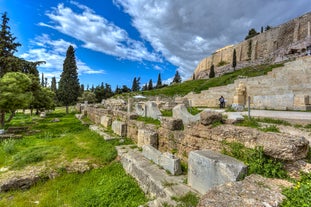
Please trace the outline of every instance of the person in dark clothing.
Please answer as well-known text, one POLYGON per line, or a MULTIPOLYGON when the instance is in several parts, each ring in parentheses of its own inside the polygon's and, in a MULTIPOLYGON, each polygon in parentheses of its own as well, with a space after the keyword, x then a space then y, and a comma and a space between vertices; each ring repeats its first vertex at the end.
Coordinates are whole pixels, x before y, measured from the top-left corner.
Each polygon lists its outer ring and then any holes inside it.
POLYGON ((225 106, 225 100, 223 96, 222 95, 219 99, 220 104, 220 108, 224 108, 225 106))

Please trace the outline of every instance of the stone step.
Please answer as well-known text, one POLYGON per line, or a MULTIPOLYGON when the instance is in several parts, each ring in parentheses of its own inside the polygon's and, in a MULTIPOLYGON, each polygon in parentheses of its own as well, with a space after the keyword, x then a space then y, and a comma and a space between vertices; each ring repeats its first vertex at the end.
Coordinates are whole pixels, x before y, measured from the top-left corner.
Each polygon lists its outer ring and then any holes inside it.
POLYGON ((127 173, 134 177, 140 186, 142 190, 152 198, 156 198, 156 200, 150 202, 147 206, 158 206, 159 202, 163 204, 163 203, 167 203, 173 206, 175 202, 170 198, 175 197, 180 197, 190 192, 194 193, 200 196, 200 194, 185 184, 187 177, 186 175, 173 176, 169 174, 163 169, 156 165, 152 162, 144 157, 142 153, 136 148, 132 146, 117 146, 116 148, 122 164, 127 173))

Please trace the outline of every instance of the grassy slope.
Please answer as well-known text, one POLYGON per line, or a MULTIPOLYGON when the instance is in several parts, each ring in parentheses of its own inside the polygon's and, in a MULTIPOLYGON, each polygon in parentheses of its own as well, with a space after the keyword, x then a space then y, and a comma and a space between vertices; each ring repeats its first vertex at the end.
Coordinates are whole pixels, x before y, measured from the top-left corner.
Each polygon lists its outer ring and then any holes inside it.
MULTIPOLYGON (((144 194, 133 179, 125 173, 120 163, 114 160, 117 154, 114 146, 120 143, 117 141, 106 142, 97 134, 89 130, 87 126, 83 126, 72 114, 66 115, 61 111, 57 111, 44 119, 18 114, 12 125, 24 125, 31 126, 31 130, 40 130, 40 132, 29 136, 24 136, 24 139, 0 142, 0 168, 9 166, 11 170, 22 169, 27 166, 43 165, 43 164, 56 169, 61 175, 55 179, 40 183, 26 191, 14 191, 6 193, 0 193, 0 206, 71 206, 108 206, 113 203, 114 204, 109 206, 137 206, 146 202, 147 200, 144 194), (60 165, 64 161, 71 161, 76 159, 83 160, 89 160, 101 167, 82 174, 75 173, 69 174, 65 173, 60 165), (50 122, 55 118, 59 118, 61 122, 50 122), (33 204, 38 201, 38 205, 33 204)), ((124 144, 131 143, 127 139, 124 144)))
POLYGON ((175 84, 164 88, 147 91, 142 92, 143 95, 150 96, 162 95, 169 96, 179 95, 183 96, 187 94, 192 91, 198 93, 203 90, 207 90, 211 87, 221 86, 233 83, 239 76, 243 76, 252 77, 264 75, 266 74, 274 68, 283 66, 283 64, 277 64, 273 65, 263 65, 244 68, 224 75, 220 77, 216 77, 211 79, 206 80, 204 79, 198 80, 186 81, 180 84, 175 84))

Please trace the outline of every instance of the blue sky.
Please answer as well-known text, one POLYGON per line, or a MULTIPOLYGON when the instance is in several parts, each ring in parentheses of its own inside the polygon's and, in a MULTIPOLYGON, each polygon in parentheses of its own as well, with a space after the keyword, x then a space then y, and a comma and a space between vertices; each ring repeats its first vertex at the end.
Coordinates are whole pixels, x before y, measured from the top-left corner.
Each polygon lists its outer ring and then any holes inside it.
POLYGON ((184 80, 192 76, 193 71, 201 59, 210 55, 219 48, 242 41, 251 27, 259 31, 262 25, 276 26, 311 11, 311 4, 309 0, 234 0, 113 0, 69 0, 65 1, 55 0, 0 0, 0 13, 7 12, 10 20, 11 31, 22 45, 16 55, 30 61, 46 61, 46 64, 39 67, 39 71, 49 78, 55 76, 58 81, 67 49, 70 44, 75 47, 80 82, 86 86, 99 85, 103 82, 111 85, 114 90, 116 86, 128 85, 130 88, 134 77, 141 77, 141 84, 145 84, 151 79, 156 83, 159 72, 163 81, 170 82, 177 69, 180 73, 184 80))

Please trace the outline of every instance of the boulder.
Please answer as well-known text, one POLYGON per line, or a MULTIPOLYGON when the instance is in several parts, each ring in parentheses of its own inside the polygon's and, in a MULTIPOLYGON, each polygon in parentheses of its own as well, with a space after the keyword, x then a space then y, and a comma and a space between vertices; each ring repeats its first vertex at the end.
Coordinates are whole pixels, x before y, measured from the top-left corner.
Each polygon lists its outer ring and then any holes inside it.
POLYGON ((200 114, 200 120, 201 124, 207 126, 205 125, 210 125, 216 122, 221 122, 222 120, 222 114, 217 112, 211 111, 202 111, 200 114))
POLYGON ((104 126, 106 128, 111 126, 112 124, 112 118, 107 116, 101 116, 101 122, 100 122, 102 126, 104 126))

